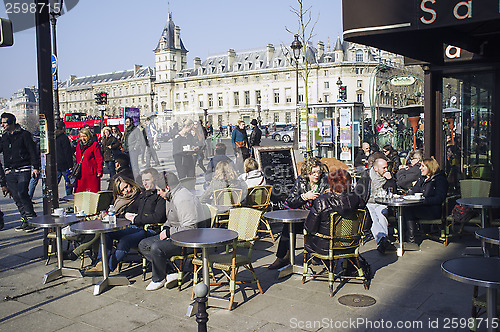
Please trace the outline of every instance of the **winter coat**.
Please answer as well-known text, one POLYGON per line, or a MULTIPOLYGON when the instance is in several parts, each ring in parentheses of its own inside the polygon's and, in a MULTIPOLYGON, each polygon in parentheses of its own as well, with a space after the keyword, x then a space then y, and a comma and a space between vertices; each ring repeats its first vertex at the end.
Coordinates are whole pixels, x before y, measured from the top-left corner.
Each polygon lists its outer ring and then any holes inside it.
POLYGON ((116 174, 109 180, 108 189, 109 190, 113 190, 114 181, 119 177, 129 179, 133 181, 135 181, 133 172, 131 168, 129 167, 120 167, 120 168, 116 170, 116 174))
POLYGON ((447 194, 448 186, 448 182, 443 171, 435 174, 429 178, 425 177, 420 177, 415 184, 409 191, 410 194, 419 193, 423 193, 424 201, 422 208, 428 209, 435 218, 439 218, 441 215, 441 204, 445 201, 447 194))
POLYGON ((201 204, 197 197, 191 192, 180 184, 179 184, 167 194, 166 209, 166 223, 163 225, 169 227, 169 234, 171 235, 177 232, 184 230, 197 228, 200 224, 208 218, 205 214, 201 204))
MULTIPOLYGON (((362 174, 360 178, 357 182, 354 192, 362 199, 361 206, 363 209, 370 198, 371 182, 369 170, 365 170, 362 174)), ((395 193, 397 189, 395 180, 396 179, 392 178, 388 180, 387 179, 382 188, 386 190, 391 187, 395 193)))
POLYGON ((399 169, 396 174, 397 186, 405 190, 409 190, 417 180, 421 177, 421 173, 420 169, 421 163, 418 163, 408 169, 399 169))
POLYGON ((260 128, 257 127, 259 126, 254 126, 250 135, 249 142, 250 148, 254 146, 260 146, 262 134, 262 132, 260 128))
POLYGON ((114 151, 118 151, 120 148, 121 144, 117 138, 111 135, 110 136, 106 138, 107 137, 102 136, 101 143, 101 149, 103 156, 104 161, 108 162, 114 160, 113 153, 114 151), (111 149, 107 147, 111 145, 111 149))
POLYGON ((304 246, 307 251, 317 253, 323 255, 328 255, 330 244, 330 240, 319 237, 311 234, 317 233, 329 236, 330 234, 330 216, 332 212, 337 212, 341 215, 347 212, 350 212, 358 208, 361 202, 359 196, 353 193, 346 193, 342 194, 332 193, 326 193, 321 195, 314 201, 304 225, 304 227, 309 234, 306 236, 304 246))
POLYGON ((31 171, 31 165, 35 169, 40 169, 40 154, 36 152, 36 147, 32 137, 31 133, 23 129, 16 123, 13 133, 6 132, 2 135, 0 143, 0 153, 3 153, 4 166, 6 170, 19 169, 26 169, 31 171))
MULTIPOLYGON (((300 176, 299 176, 295 182, 289 195, 285 202, 286 206, 291 209, 296 209, 300 208, 309 209, 306 206, 309 200, 305 200, 300 196, 311 190, 311 186, 309 180, 300 176)), ((329 188, 327 176, 323 173, 319 181, 319 185, 315 192, 322 194, 326 190, 329 188)))
POLYGON ((146 146, 145 140, 143 136, 142 131, 139 127, 135 127, 133 124, 125 129, 124 138, 123 148, 123 152, 129 153, 134 151, 138 152, 146 146))
POLYGON ((82 159, 81 172, 81 177, 75 181, 75 192, 85 192, 83 191, 98 192, 100 189, 100 177, 97 176, 103 174, 103 158, 98 142, 91 141, 86 147, 82 147, 82 143, 80 141, 76 148, 76 161, 78 164, 82 159))
POLYGON ((57 165, 57 171, 63 172, 73 167, 73 158, 75 151, 69 139, 66 135, 63 130, 55 130, 56 138, 56 143, 57 165))
POLYGON ((265 185, 266 183, 263 172, 259 170, 253 170, 247 173, 244 173, 239 176, 239 180, 244 181, 246 184, 248 188, 261 185, 265 185))
POLYGON ((142 192, 138 198, 127 208, 127 212, 136 213, 138 214, 134 219, 133 224, 140 227, 146 224, 151 224, 164 223, 166 220, 166 215, 165 211, 166 207, 165 200, 161 196, 157 194, 156 190, 147 190, 142 192))

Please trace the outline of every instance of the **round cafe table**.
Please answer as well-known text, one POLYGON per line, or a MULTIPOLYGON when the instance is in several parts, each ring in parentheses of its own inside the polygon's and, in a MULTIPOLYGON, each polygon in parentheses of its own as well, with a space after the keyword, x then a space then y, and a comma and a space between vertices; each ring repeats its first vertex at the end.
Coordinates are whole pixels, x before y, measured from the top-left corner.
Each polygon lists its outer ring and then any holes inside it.
POLYGON ((480 257, 461 257, 445 261, 441 265, 442 271, 447 277, 457 281, 475 286, 485 287, 487 292, 487 318, 486 325, 489 331, 495 331, 499 322, 496 313, 497 301, 496 290, 500 288, 500 259, 496 258, 480 257))
MULTIPOLYGON (((467 198, 461 198, 457 200, 457 204, 475 209, 481 209, 481 227, 486 229, 486 223, 487 209, 492 208, 500 208, 500 198, 496 197, 471 197, 467 198)), ((484 239, 481 239, 481 247, 483 255, 487 255, 487 252, 484 239)))
POLYGON ((404 207, 420 205, 424 203, 424 199, 405 199, 402 197, 397 198, 376 198, 375 202, 379 204, 395 207, 396 209, 396 214, 398 222, 398 235, 399 245, 397 249, 397 256, 402 257, 404 252, 403 237, 404 233, 403 224, 403 213, 404 207))
POLYGON ((294 273, 301 274, 303 273, 303 267, 295 265, 295 245, 296 233, 295 235, 293 224, 303 222, 305 221, 308 215, 309 211, 300 209, 287 209, 283 210, 279 210, 266 212, 263 216, 268 220, 272 222, 279 222, 289 224, 290 244, 290 264, 278 270, 279 271, 278 278, 284 277, 294 273))
MULTIPOLYGON (((209 295, 210 286, 209 271, 209 253, 207 249, 228 244, 238 238, 238 233, 234 231, 222 228, 198 228, 181 231, 172 234, 170 238, 174 244, 181 247, 196 248, 202 248, 203 276, 203 282, 207 286, 209 295)), ((228 306, 228 300, 220 297, 209 296, 208 298, 211 306, 215 306, 224 308, 228 306)), ((188 312, 188 316, 190 316, 192 312, 196 312, 194 305, 190 305, 188 312)))
POLYGON ((129 226, 131 222, 129 220, 122 218, 118 218, 114 224, 104 222, 100 219, 91 220, 77 223, 70 226, 70 229, 75 232, 85 234, 100 234, 100 246, 102 258, 103 274, 103 279, 94 286, 94 295, 98 295, 110 286, 123 285, 129 285, 130 283, 126 277, 120 276, 109 277, 109 268, 107 247, 105 233, 121 230, 129 226))
POLYGON ((66 226, 80 221, 82 217, 78 217, 73 214, 69 214, 61 216, 47 215, 38 216, 28 220, 29 224, 35 227, 50 228, 55 228, 58 267, 44 275, 42 283, 44 284, 60 277, 83 277, 78 269, 63 267, 62 230, 62 228, 66 226))

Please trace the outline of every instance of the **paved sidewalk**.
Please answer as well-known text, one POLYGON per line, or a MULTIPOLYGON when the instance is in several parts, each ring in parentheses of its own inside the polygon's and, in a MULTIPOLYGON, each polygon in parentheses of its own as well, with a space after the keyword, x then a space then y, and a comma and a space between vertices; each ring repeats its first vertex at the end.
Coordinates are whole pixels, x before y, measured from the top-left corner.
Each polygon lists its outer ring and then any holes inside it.
MULTIPOLYGON (((274 260, 277 242, 273 243, 268 236, 257 242, 254 254, 256 270, 265 293, 260 295, 253 285, 237 289, 236 297, 237 307, 231 311, 214 308, 209 309, 209 331, 284 331, 295 330, 318 331, 367 331, 386 330, 427 331, 438 322, 437 330, 444 330, 446 321, 455 318, 468 318, 470 314, 472 287, 448 279, 441 273, 440 264, 447 259, 460 256, 465 244, 476 242, 473 238, 465 239, 460 243, 453 242, 447 247, 430 240, 424 240, 421 252, 408 252, 400 259, 394 253, 382 256, 376 251, 374 240, 361 248, 362 254, 370 264, 375 274, 370 289, 366 291, 360 283, 347 283, 331 299, 328 294, 328 285, 326 281, 309 281, 302 285, 300 276, 296 275, 280 280, 276 280, 277 272, 268 270, 266 266, 274 260), (346 294, 366 294, 377 300, 375 305, 363 308, 346 307, 338 302, 338 298, 346 294), (398 320, 410 324, 421 324, 408 329, 395 329, 398 320)), ((42 229, 30 234, 15 232, 14 228, 19 224, 17 210, 11 199, 1 198, 0 205, 5 214, 6 226, 0 233, 0 331, 155 331, 159 330, 176 331, 197 331, 195 317, 189 318, 185 316, 191 293, 191 280, 185 283, 182 291, 163 289, 149 293, 144 289, 150 280, 142 281, 140 268, 136 265, 126 267, 122 273, 130 278, 131 286, 116 286, 97 296, 93 295, 92 278, 62 278, 43 286, 41 282, 43 274, 55 268, 55 258, 47 267, 42 257, 42 229)), ((35 206, 37 213, 41 213, 41 198, 35 206)), ((69 262, 71 266, 78 267, 78 262, 69 262)))

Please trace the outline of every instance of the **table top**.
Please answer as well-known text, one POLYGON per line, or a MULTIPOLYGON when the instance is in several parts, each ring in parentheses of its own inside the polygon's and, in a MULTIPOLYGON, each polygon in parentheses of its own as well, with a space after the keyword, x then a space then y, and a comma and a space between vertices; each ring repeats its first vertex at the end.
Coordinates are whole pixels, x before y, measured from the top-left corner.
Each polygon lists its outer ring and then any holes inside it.
POLYGON ((73 214, 68 214, 60 217, 56 217, 51 215, 43 215, 35 217, 27 221, 33 226, 40 227, 60 227, 68 225, 80 221, 84 217, 78 217, 73 214))
POLYGON ((500 245, 500 229, 497 227, 491 227, 487 228, 483 228, 475 231, 475 234, 476 238, 481 239, 488 243, 490 243, 496 245, 500 245))
POLYGON ((442 272, 448 277, 454 280, 464 283, 482 287, 493 288, 500 288, 500 258, 478 257, 460 257, 443 262, 441 265, 442 272))
POLYGON ((375 201, 376 203, 389 206, 393 206, 397 207, 404 206, 410 206, 419 205, 423 204, 424 200, 423 198, 419 200, 409 200, 401 197, 399 198, 390 198, 392 199, 386 198, 376 198, 375 201))
POLYGON ((174 244, 179 246, 193 248, 205 248, 214 247, 226 244, 238 238, 238 233, 234 231, 226 229, 220 228, 199 228, 197 229, 192 229, 188 230, 180 231, 171 235, 171 239, 174 244))
POLYGON ((124 218, 117 218, 116 224, 103 223, 101 219, 98 219, 87 221, 77 223, 70 226, 70 229, 74 232, 85 234, 105 233, 119 230, 124 229, 132 223, 130 221, 124 218))
POLYGON ((286 223, 296 223, 305 221, 309 213, 309 210, 293 209, 286 209, 284 210, 279 210, 266 212, 263 217, 271 221, 286 223))
POLYGON ((499 208, 500 206, 500 198, 496 197, 471 197, 469 198, 463 198, 457 199, 457 204, 473 208, 499 208))

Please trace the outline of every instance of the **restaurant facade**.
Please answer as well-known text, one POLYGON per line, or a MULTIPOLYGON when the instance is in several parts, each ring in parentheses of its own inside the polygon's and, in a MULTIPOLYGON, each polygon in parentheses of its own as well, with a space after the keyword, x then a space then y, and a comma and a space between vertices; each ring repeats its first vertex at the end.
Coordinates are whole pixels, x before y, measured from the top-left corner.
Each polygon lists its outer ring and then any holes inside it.
POLYGON ((426 157, 434 156, 443 166, 446 156, 446 148, 451 136, 453 141, 461 150, 460 167, 466 178, 480 178, 492 181, 492 189, 491 196, 500 196, 500 97, 500 5, 499 1, 470 0, 466 1, 450 0, 443 1, 435 0, 343 0, 343 36, 345 40, 375 47, 406 56, 406 64, 421 64, 425 72, 424 93, 424 152, 426 157))

